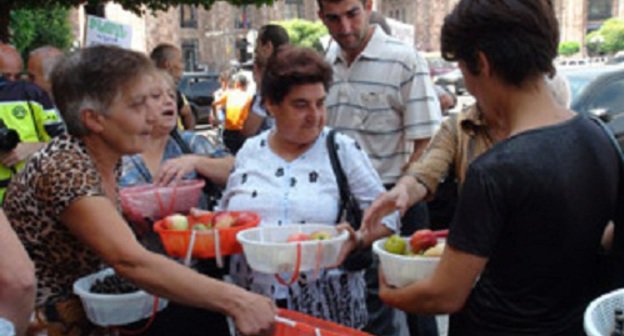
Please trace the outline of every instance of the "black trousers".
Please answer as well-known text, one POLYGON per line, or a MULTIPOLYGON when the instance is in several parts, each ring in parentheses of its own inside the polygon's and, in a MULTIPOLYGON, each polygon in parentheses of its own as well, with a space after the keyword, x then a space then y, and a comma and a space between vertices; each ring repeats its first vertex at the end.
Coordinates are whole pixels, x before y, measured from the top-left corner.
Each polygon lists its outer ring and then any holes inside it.
POLYGON ((244 143, 246 139, 242 132, 237 130, 223 130, 223 139, 224 143, 230 152, 234 155, 238 152, 244 143))

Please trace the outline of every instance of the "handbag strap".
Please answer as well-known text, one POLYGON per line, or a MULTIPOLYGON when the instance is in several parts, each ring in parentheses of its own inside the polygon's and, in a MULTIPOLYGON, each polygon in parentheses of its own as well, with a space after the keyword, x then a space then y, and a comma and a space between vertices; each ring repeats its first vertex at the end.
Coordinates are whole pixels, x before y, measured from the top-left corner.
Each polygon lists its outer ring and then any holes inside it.
MULTIPOLYGON (((335 140, 336 130, 332 128, 327 135, 326 143, 331 165, 338 184, 340 196, 340 203, 339 210, 336 222, 340 221, 343 212, 346 206, 347 201, 351 195, 351 193, 348 182, 337 153, 337 146, 335 140)), ((358 231, 360 224, 359 222, 357 223, 352 223, 353 228, 358 231)))
POLYGON ((181 136, 179 132, 174 128, 170 133, 170 135, 180 148, 182 150, 183 154, 194 154, 189 145, 184 140, 181 136))

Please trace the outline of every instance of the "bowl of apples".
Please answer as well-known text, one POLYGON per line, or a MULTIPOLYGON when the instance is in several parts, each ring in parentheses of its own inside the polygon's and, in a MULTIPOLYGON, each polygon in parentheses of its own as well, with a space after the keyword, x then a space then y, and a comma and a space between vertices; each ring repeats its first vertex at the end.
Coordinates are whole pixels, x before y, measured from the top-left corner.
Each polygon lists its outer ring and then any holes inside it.
POLYGON ((292 272, 295 279, 299 272, 314 271, 334 265, 337 261, 342 246, 348 237, 348 232, 338 232, 334 225, 316 224, 307 223, 299 225, 289 225, 273 227, 260 227, 242 231, 237 234, 237 240, 242 244, 244 254, 251 268, 259 272, 274 274, 286 272, 292 272))
POLYGON ((261 219, 256 213, 243 211, 219 212, 206 212, 195 215, 174 214, 155 222, 153 228, 159 235, 168 255, 181 258, 186 256, 192 242, 192 258, 214 258, 219 255, 223 256, 241 253, 243 248, 236 239, 236 235, 239 231, 257 226, 261 219))
POLYGON ((409 237, 402 237, 395 235, 382 239, 378 240, 373 243, 373 250, 379 257, 381 266, 387 283, 398 288, 403 287, 409 284, 426 278, 432 275, 439 261, 446 244, 446 238, 448 230, 435 231, 427 230, 418 230, 409 237))

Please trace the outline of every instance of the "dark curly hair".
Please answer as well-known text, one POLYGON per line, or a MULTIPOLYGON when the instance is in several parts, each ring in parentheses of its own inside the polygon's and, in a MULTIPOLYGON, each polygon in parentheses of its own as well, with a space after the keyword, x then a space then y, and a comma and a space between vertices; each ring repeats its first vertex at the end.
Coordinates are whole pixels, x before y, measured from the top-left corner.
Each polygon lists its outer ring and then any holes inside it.
POLYGON ((282 45, 271 57, 267 63, 262 79, 261 90, 263 100, 279 104, 290 91, 293 86, 307 84, 322 83, 327 92, 332 79, 333 72, 331 67, 318 52, 310 48, 297 47, 290 45, 282 45))
POLYGON ((461 0, 445 19, 441 34, 442 56, 447 60, 464 62, 471 73, 478 74, 480 70, 479 51, 485 55, 493 71, 506 83, 520 87, 529 79, 545 74, 554 75, 555 71, 553 60, 558 54, 559 30, 551 0, 461 0))

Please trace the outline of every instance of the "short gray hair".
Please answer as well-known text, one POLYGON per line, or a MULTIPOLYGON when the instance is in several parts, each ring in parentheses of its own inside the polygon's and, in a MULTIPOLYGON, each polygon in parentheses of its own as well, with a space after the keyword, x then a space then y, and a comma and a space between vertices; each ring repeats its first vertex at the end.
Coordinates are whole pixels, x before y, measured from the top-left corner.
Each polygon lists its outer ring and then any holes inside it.
POLYGON ((113 46, 98 45, 79 50, 60 61, 53 69, 51 77, 53 95, 57 106, 67 126, 68 133, 77 136, 87 135, 88 131, 82 121, 81 116, 81 111, 87 108, 92 109, 98 113, 105 115, 109 113, 108 109, 116 97, 133 81, 143 75, 154 73, 155 69, 151 61, 143 54, 113 46))

